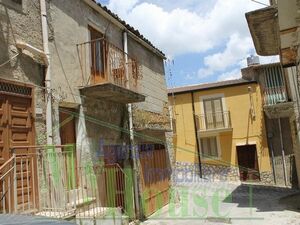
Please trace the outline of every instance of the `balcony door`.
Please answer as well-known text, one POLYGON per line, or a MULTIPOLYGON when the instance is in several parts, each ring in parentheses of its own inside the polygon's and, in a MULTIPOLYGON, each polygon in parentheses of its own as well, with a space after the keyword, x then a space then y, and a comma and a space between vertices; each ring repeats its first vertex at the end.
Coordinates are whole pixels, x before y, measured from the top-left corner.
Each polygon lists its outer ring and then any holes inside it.
POLYGON ((103 34, 91 27, 89 27, 90 36, 90 40, 91 66, 91 80, 92 84, 100 83, 104 81, 105 81, 105 42, 103 38, 103 34))
POLYGON ((222 102, 222 98, 212 98, 214 99, 210 99, 204 100, 204 109, 205 117, 206 129, 211 129, 222 128, 225 126, 224 122, 223 109, 222 102))

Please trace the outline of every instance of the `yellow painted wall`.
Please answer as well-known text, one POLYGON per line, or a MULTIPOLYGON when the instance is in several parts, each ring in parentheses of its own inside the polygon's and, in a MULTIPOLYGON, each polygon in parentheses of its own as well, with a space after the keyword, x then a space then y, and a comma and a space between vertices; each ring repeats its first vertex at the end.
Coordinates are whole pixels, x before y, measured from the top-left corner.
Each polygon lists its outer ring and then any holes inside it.
MULTIPOLYGON (((204 113, 200 101, 201 97, 210 95, 223 94, 225 101, 225 106, 223 110, 230 111, 232 128, 232 131, 214 133, 219 136, 219 141, 221 149, 221 157, 217 160, 203 160, 205 163, 218 164, 237 166, 237 152, 236 147, 237 145, 256 144, 259 168, 260 172, 267 171, 271 171, 269 152, 267 145, 267 140, 265 128, 265 124, 263 114, 261 94, 259 86, 255 83, 250 83, 237 86, 232 86, 207 90, 198 91, 194 92, 195 109, 195 113, 198 114, 204 113), (252 120, 249 112, 250 108, 250 99, 248 91, 248 86, 251 86, 256 119, 252 120)), ((198 159, 192 108, 192 100, 191 93, 184 93, 180 94, 175 94, 175 97, 169 95, 169 101, 172 106, 173 104, 173 115, 176 120, 176 134, 174 138, 174 145, 176 157, 176 161, 180 162, 197 163, 198 159)))

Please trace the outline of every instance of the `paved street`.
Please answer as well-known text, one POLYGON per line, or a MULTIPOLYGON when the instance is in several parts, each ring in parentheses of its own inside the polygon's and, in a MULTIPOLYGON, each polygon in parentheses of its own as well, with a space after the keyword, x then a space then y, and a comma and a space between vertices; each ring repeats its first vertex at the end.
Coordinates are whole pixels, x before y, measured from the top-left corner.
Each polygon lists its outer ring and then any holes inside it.
POLYGON ((150 219, 142 223, 145 225, 155 225, 182 224, 186 225, 201 224, 217 224, 230 224, 247 225, 253 224, 258 225, 265 224, 269 225, 292 224, 300 224, 300 210, 296 208, 300 207, 300 202, 296 200, 299 196, 299 192, 290 189, 261 186, 255 186, 243 184, 215 183, 205 181, 201 181, 197 183, 182 184, 177 186, 174 202, 165 207, 159 212, 150 217, 150 219), (299 206, 291 205, 290 202, 299 204, 299 206), (285 197, 291 195, 295 197, 285 197))

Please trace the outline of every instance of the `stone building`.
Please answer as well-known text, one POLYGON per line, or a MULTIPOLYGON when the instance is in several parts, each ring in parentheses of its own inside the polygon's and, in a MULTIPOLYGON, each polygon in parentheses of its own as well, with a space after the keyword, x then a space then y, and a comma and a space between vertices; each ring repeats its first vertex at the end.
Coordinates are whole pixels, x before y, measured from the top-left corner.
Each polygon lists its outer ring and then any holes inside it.
POLYGON ((274 175, 274 184, 282 186, 297 186, 297 174, 295 164, 294 149, 295 137, 292 133, 291 127, 293 127, 293 118, 295 117, 293 107, 293 103, 292 101, 293 97, 290 88, 292 76, 288 72, 281 67, 280 63, 266 64, 259 64, 258 60, 254 65, 250 63, 248 67, 242 69, 242 75, 244 79, 251 80, 256 80, 259 84, 262 91, 263 105, 264 114, 266 126, 266 130, 268 141, 268 146, 270 150, 270 155, 272 162, 272 167, 274 175))
MULTIPOLYGON (((63 218, 77 216, 82 219, 89 219, 102 216, 107 208, 121 208, 122 212, 131 218, 138 218, 148 216, 167 203, 169 199, 169 186, 170 168, 165 133, 170 129, 167 93, 164 68, 165 55, 137 31, 106 8, 92 0, 54 0, 46 3, 46 14, 42 14, 41 5, 37 2, 26 0, 19 1, 9 0, 1 0, 1 44, 1 63, 11 59, 0 73, 3 78, 21 81, 39 87, 34 89, 35 112, 39 113, 32 129, 33 137, 30 145, 40 146, 39 150, 32 150, 32 154, 46 153, 48 166, 45 170, 50 178, 49 182, 43 178, 39 179, 40 188, 33 193, 27 205, 37 206, 43 215, 63 218), (46 117, 44 74, 44 67, 51 75, 50 85, 46 97, 51 100, 51 111, 46 117), (43 52, 43 18, 47 19, 47 41, 49 56, 43 52), (53 128, 45 132, 44 126, 53 128), (50 157, 49 153, 56 155, 50 157), (20 42, 15 43, 20 37, 20 42), (94 215, 89 214, 93 210, 94 215)), ((37 163, 37 171, 43 164, 37 163)))
POLYGON ((280 61, 279 67, 281 68, 286 79, 286 87, 289 98, 285 105, 284 103, 274 104, 274 106, 268 108, 273 109, 278 113, 273 113, 279 115, 287 111, 292 111, 287 117, 289 121, 290 132, 293 142, 292 147, 297 171, 298 181, 298 187, 300 183, 300 141, 299 98, 299 47, 299 28, 299 9, 300 5, 298 0, 285 1, 283 0, 270 0, 270 6, 246 13, 246 17, 255 48, 258 55, 265 56, 279 55, 280 61))

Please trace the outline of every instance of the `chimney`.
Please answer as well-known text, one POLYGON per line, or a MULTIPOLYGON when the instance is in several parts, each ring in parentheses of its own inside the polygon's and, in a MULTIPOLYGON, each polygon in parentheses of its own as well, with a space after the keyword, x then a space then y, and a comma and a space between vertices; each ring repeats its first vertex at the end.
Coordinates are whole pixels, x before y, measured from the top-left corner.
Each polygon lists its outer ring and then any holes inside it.
POLYGON ((259 57, 258 56, 250 55, 250 57, 247 57, 247 63, 248 67, 256 65, 259 65, 260 64, 259 57))

